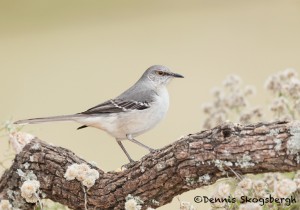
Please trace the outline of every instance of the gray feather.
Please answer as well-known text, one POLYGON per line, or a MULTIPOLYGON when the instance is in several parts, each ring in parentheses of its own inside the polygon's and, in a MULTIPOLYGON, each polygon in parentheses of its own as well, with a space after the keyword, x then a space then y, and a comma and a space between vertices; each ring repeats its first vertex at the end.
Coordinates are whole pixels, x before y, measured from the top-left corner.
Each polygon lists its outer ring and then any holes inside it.
POLYGON ((115 100, 110 100, 91 108, 86 111, 79 113, 82 114, 88 115, 97 114, 103 114, 116 113, 125 112, 131 110, 141 110, 149 108, 150 106, 148 103, 144 102, 135 101, 131 100, 127 101, 129 100, 113 99, 115 100))
POLYGON ((15 124, 33 124, 46 122, 63 121, 72 121, 76 119, 78 119, 82 117, 82 115, 76 114, 74 115, 66 115, 56 116, 48 117, 36 118, 20 120, 13 123, 15 124))
POLYGON ((153 102, 155 95, 157 95, 157 94, 154 87, 153 89, 151 82, 146 80, 147 81, 142 80, 145 78, 142 78, 135 84, 131 87, 116 98, 117 99, 126 100, 130 100, 134 101, 150 103, 153 102))

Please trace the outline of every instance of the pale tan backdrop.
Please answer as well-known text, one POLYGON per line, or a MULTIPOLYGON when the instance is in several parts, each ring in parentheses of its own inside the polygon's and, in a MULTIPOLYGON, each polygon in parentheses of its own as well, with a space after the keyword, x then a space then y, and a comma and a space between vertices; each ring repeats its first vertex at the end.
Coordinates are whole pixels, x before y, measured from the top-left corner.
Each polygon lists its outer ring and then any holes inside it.
MULTIPOLYGON (((0 118, 1 122, 11 118, 15 119, 74 113, 83 111, 105 100, 116 96, 136 81, 145 69, 154 64, 164 64, 176 72, 183 74, 186 78, 173 81, 169 88, 170 92, 171 105, 166 119, 154 129, 138 138, 144 143, 154 148, 159 148, 170 143, 181 136, 200 130, 203 122, 203 116, 201 112, 201 103, 211 100, 210 89, 220 83, 227 74, 234 73, 240 75, 246 83, 257 85, 259 92, 253 104, 265 103, 268 99, 264 95, 263 84, 268 75, 288 67, 300 68, 300 1, 282 0, 264 1, 260 0, 244 1, 223 0, 191 1, 158 0, 146 1, 135 0, 125 1, 68 1, 64 0, 26 1, 8 1, 0 0, 0 118)), ((44 140, 70 149, 87 160, 96 161, 101 168, 107 171, 116 169, 128 161, 112 137, 98 130, 89 128, 78 131, 76 123, 50 123, 45 124, 25 126, 24 131, 30 132, 44 140)), ((148 152, 143 149, 126 141, 126 146, 136 161, 148 152)), ((193 197, 197 195, 209 195, 209 188, 196 190, 180 196, 181 200, 193 202, 193 197)), ((172 203, 159 209, 178 209, 179 203, 176 198, 172 203)), ((7 146, 6 139, 1 138, 0 145, 2 154, 7 146)), ((194 204, 199 209, 206 209, 202 205, 194 204)))

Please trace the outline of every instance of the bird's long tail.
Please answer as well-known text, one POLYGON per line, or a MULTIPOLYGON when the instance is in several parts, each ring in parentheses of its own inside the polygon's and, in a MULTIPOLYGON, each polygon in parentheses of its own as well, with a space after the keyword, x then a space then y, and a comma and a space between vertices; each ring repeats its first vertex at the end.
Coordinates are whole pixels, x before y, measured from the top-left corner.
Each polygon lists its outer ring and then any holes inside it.
POLYGON ((56 116, 48 117, 36 118, 20 120, 13 123, 15 124, 34 124, 47 122, 62 121, 73 121, 82 117, 80 114, 74 114, 72 115, 66 115, 56 116))

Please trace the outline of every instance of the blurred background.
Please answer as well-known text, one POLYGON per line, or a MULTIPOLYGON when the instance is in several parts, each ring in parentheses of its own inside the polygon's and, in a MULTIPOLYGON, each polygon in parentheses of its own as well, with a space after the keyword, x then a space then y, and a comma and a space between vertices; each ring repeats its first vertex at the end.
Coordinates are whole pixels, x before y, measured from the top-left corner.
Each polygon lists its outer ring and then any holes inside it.
MULTIPOLYGON (((200 131, 203 124, 203 115, 200 104, 211 100, 211 88, 218 86, 228 74, 237 74, 242 78, 244 83, 255 85, 258 90, 252 104, 261 104, 269 100, 263 86, 266 79, 269 75, 289 67, 300 70, 300 1, 292 0, 256 0, 250 1, 216 0, 178 1, 170 0, 160 1, 156 0, 148 1, 133 0, 125 1, 104 0, 100 1, 55 0, 35 1, 7 1, 1 0, 0 5, 0 91, 1 98, 0 122, 36 117, 75 113, 83 111, 97 104, 114 97, 133 84, 150 65, 157 64, 166 65, 173 71, 184 75, 185 79, 176 79, 169 86, 170 108, 166 118, 156 128, 136 139, 153 148, 159 148, 171 143, 183 135, 200 131)), ((99 167, 106 171, 114 170, 127 163, 127 159, 113 138, 100 130, 89 128, 77 131, 78 124, 62 122, 26 126, 23 131, 29 132, 50 143, 67 148, 87 160, 97 162, 99 167)), ((207 207, 194 203, 193 198, 197 195, 210 195, 211 188, 193 190, 178 197, 182 201, 189 201, 199 210, 207 207)), ((125 142, 125 146, 135 160, 139 160, 147 151, 129 142, 125 142)), ((172 203, 160 208, 161 210, 179 209, 179 201, 175 198, 172 203)), ((8 140, 1 136, 0 147, 1 155, 5 154, 8 140)))

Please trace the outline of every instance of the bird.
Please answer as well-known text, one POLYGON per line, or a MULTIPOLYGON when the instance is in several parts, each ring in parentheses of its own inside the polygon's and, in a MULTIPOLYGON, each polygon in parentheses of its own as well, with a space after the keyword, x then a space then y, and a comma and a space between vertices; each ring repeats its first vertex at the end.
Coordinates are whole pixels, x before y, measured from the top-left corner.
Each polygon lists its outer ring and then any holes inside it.
POLYGON ((20 120, 13 123, 16 124, 33 124, 58 121, 74 121, 83 125, 77 128, 82 129, 88 127, 92 127, 100 129, 106 132, 110 135, 115 138, 117 142, 127 157, 130 162, 134 162, 122 143, 123 140, 128 140, 152 152, 155 150, 134 139, 138 136, 150 130, 164 118, 169 108, 169 94, 167 88, 167 86, 173 78, 184 78, 181 74, 171 72, 168 67, 161 65, 152 65, 142 75, 138 81, 128 89, 115 98, 108 100, 93 107, 85 111, 76 114, 45 117, 20 120))

